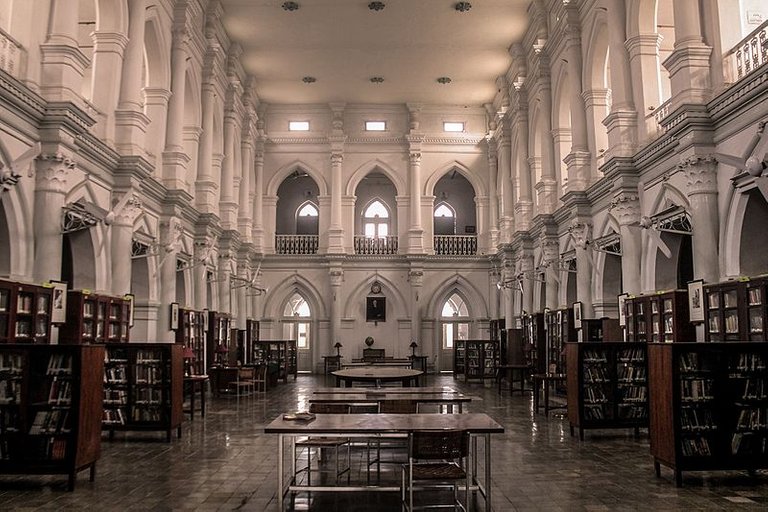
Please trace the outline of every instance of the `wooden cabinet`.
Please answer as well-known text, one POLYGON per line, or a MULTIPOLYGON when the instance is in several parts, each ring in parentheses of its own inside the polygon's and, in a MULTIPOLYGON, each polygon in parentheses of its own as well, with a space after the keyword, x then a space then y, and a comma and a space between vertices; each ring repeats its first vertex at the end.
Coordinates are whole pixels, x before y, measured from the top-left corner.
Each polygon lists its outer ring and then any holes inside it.
POLYGON ((522 319, 523 341, 527 359, 526 362, 531 369, 532 373, 545 373, 547 370, 546 340, 544 318, 544 313, 536 313, 529 315, 524 315, 522 319))
POLYGON ((649 344, 648 349, 650 384, 650 418, 651 450, 657 476, 660 476, 660 464, 674 469, 676 485, 682 485, 682 471, 705 470, 753 470, 768 468, 768 344, 756 342, 729 342, 725 343, 699 343, 649 344))
POLYGON ((481 380, 490 379, 494 379, 499 356, 499 342, 488 340, 454 340, 454 377, 463 376, 465 381, 472 379, 477 379, 481 380))
POLYGON ((60 327, 59 334, 59 342, 63 344, 115 343, 127 343, 130 338, 130 302, 124 298, 91 293, 85 290, 69 290, 67 296, 67 322, 60 327))
POLYGON ((0 281, 0 343, 26 343, 45 344, 50 343, 52 302, 52 288, 8 281, 0 281))
POLYGON ((191 373, 195 375, 204 375, 207 369, 206 360, 206 333, 205 328, 206 318, 206 313, 202 311, 198 311, 191 309, 181 308, 179 314, 180 319, 179 326, 176 332, 176 342, 182 344, 185 349, 192 349, 187 354, 191 355, 185 363, 192 369, 191 373))
POLYGON ((688 304, 688 290, 671 290, 653 294, 628 297, 625 302, 626 327, 627 341, 667 342, 695 341, 695 328, 690 322, 688 304))
POLYGON ((705 326, 705 341, 742 341, 747 339, 746 318, 746 283, 737 281, 704 286, 705 326))
POLYGON ((256 360, 255 347, 255 343, 259 341, 259 321, 250 319, 246 319, 246 328, 243 334, 242 347, 238 345, 238 352, 242 352, 242 355, 237 358, 246 365, 254 364, 256 360))
POLYGON ((746 312, 747 323, 746 327, 747 333, 746 339, 752 341, 768 341, 768 276, 763 278, 753 279, 746 283, 747 314, 746 312))
POLYGON ((619 323, 618 319, 606 318, 596 319, 582 319, 582 324, 579 335, 579 340, 586 342, 613 341, 623 341, 623 333, 619 323))
POLYGON ((128 344, 107 344, 103 371, 104 391, 103 395, 104 409, 102 424, 102 429, 110 432, 110 439, 116 431, 166 431, 166 441, 170 441, 173 429, 177 429, 177 435, 181 438, 183 375, 182 345, 162 343, 132 343, 128 344))
POLYGON ((286 383, 288 380, 288 376, 292 375, 296 380, 297 372, 297 346, 295 340, 259 340, 254 343, 254 360, 253 364, 267 365, 271 371, 276 372, 276 379, 281 379, 286 383))
POLYGON ((544 320, 545 324, 546 340, 546 366, 548 373, 559 374, 566 374, 566 362, 565 343, 577 341, 577 333, 573 325, 573 310, 570 308, 546 311, 544 320))
POLYGON ((68 474, 68 489, 73 490, 77 472, 90 467, 92 481, 95 474, 95 465, 101 454, 102 378, 104 359, 104 347, 93 346, 31 345, 8 344, 0 346, 0 474, 68 474))
POLYGON ((579 438, 584 439, 584 429, 637 428, 648 426, 648 367, 645 343, 611 342, 580 342, 566 344, 567 362, 567 392, 568 416, 572 436, 575 428, 579 428, 579 438))
POLYGON ((232 358, 235 358, 234 349, 231 338, 231 316, 226 313, 222 313, 214 311, 209 311, 208 330, 206 357, 206 363, 209 368, 214 365, 225 366, 229 365, 230 357, 229 353, 233 351, 232 358))

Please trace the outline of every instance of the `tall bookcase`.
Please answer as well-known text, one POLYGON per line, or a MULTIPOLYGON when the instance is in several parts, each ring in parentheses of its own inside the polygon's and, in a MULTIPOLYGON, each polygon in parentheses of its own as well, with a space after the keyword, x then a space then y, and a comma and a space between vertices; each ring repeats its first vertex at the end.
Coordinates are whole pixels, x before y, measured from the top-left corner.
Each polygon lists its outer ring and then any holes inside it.
POLYGON ((688 304, 688 290, 671 290, 648 295, 640 295, 627 298, 625 304, 627 341, 670 342, 695 341, 695 328, 690 322, 688 304))
POLYGON ((570 342, 566 344, 567 364, 567 390, 568 416, 572 436, 575 428, 579 428, 579 438, 584 440, 584 429, 600 429, 633 428, 637 431, 641 427, 648 427, 648 363, 645 343, 613 342, 570 342))
POLYGON ((115 431, 166 431, 166 441, 171 441, 172 430, 176 429, 178 437, 181 437, 183 376, 182 345, 174 343, 131 343, 127 344, 107 344, 103 371, 104 391, 103 395, 104 407, 102 429, 109 432, 112 439, 115 431))
POLYGON ((186 348, 191 348, 192 352, 192 356, 191 361, 186 362, 192 369, 193 374, 198 375, 202 375, 206 373, 206 334, 205 327, 207 313, 191 309, 181 308, 179 314, 180 319, 179 326, 176 332, 176 342, 181 344, 186 348))
POLYGON ((710 341, 768 341, 768 324, 766 320, 768 313, 767 301, 768 287, 768 277, 763 276, 755 278, 749 278, 704 286, 705 326, 705 340, 710 341))
POLYGON ((277 368, 277 379, 281 379, 286 383, 288 380, 288 376, 292 375, 296 380, 297 374, 297 346, 295 340, 259 340, 254 342, 254 359, 253 364, 264 364, 277 368))
POLYGON ((573 311, 570 307, 561 309, 547 311, 544 318, 546 329, 546 352, 547 372, 555 374, 564 374, 566 369, 566 362, 565 343, 577 341, 577 333, 573 325, 573 311))
POLYGON ((50 343, 52 302, 52 288, 8 281, 0 281, 0 343, 24 343, 45 344, 50 343))
MULTIPOLYGON (((230 363, 230 352, 234 352, 235 347, 231 340, 231 316, 226 313, 222 313, 214 311, 209 311, 208 330, 206 357, 206 362, 209 368, 214 365, 219 365, 228 366, 230 363), (225 353, 217 353, 216 351, 219 346, 227 348, 225 353)), ((236 355, 232 353, 232 359, 236 355)))
POLYGON ((660 476, 660 466, 665 465, 673 469, 677 486, 682 486, 682 471, 713 470, 753 470, 768 468, 768 343, 761 342, 698 343, 648 344, 650 386, 650 417, 651 451, 657 476, 660 476))
POLYGON ((68 474, 68 489, 73 491, 77 473, 89 467, 92 482, 95 475, 95 466, 101 451, 102 375, 103 371, 104 347, 96 346, 31 345, 9 344, 0 346, 0 474, 68 474))
POLYGON ((488 340, 454 340, 454 377, 463 376, 465 381, 472 379, 478 379, 483 381, 487 379, 494 379, 499 356, 499 342, 488 340))
POLYGON ((534 313, 536 314, 524 315, 522 318, 523 340, 527 358, 526 362, 534 373, 544 373, 547 371, 546 338, 545 332, 544 313, 534 313))
POLYGON ((242 336, 242 346, 238 346, 238 352, 242 352, 237 359, 248 365, 253 364, 257 361, 254 350, 255 346, 255 343, 259 341, 259 321, 251 319, 246 319, 246 328, 242 336))
POLYGON ((582 319, 582 324, 579 335, 579 340, 586 342, 617 341, 623 341, 623 333, 619 324, 619 320, 605 317, 598 319, 582 319))
POLYGON ((69 290, 67 296, 67 322, 60 327, 59 334, 59 342, 63 344, 113 343, 127 343, 130 338, 130 303, 126 298, 95 294, 85 290, 69 290))
POLYGON ((499 360, 501 364, 507 364, 507 332, 505 324, 505 318, 490 320, 489 323, 489 336, 490 340, 499 343, 499 360))

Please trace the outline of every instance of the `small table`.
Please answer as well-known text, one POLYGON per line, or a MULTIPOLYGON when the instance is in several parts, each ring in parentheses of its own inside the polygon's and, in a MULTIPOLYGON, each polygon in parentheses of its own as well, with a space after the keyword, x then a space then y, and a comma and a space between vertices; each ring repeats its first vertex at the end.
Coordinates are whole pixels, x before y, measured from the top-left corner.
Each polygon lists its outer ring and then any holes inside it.
POLYGON ((192 375, 190 376, 185 376, 183 380, 185 395, 189 389, 190 403, 190 409, 184 412, 189 412, 191 416, 191 419, 194 419, 195 405, 195 396, 198 390, 199 390, 201 398, 200 397, 201 407, 200 409, 201 413, 201 417, 205 417, 206 390, 206 386, 209 380, 208 375, 192 375))
POLYGON ((526 377, 530 370, 530 366, 525 364, 511 364, 507 365, 501 365, 497 366, 497 379, 498 393, 501 394, 503 378, 508 374, 509 376, 510 390, 510 394, 518 391, 522 394, 530 390, 525 389, 525 383, 526 377), (514 385, 515 383, 515 376, 516 372, 520 376, 520 385, 519 389, 515 389, 514 385))
POLYGON ((214 397, 215 396, 220 396, 222 392, 233 392, 234 390, 231 384, 237 381, 237 378, 239 370, 237 367, 220 367, 214 366, 208 369, 211 377, 211 384, 214 397))
POLYGON ((341 360, 342 356, 338 355, 332 355, 328 356, 322 356, 324 361, 324 374, 326 375, 333 371, 341 369, 341 360))
POLYGON ((354 382, 362 382, 373 383, 378 387, 385 382, 400 382, 403 387, 410 387, 412 384, 419 385, 419 377, 425 372, 403 368, 384 367, 366 366, 357 368, 350 368, 336 371, 331 373, 336 377, 337 386, 341 386, 342 381, 347 386, 352 386, 354 382))
POLYGON ((566 381, 566 375, 564 374, 540 373, 531 375, 532 383, 533 381, 534 405, 535 410, 538 414, 539 406, 539 386, 543 387, 544 395, 544 412, 547 416, 550 409, 563 409, 567 407, 557 406, 550 407, 549 402, 549 386, 553 383, 566 381))

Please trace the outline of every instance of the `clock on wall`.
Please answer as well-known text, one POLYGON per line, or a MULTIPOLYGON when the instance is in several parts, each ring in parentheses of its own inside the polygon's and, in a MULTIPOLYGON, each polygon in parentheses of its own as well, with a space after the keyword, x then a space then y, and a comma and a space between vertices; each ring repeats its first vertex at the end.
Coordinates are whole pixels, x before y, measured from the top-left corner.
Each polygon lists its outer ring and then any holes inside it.
POLYGON ((377 294, 381 293, 381 285, 378 281, 374 281, 376 282, 373 282, 370 289, 372 294, 377 294))

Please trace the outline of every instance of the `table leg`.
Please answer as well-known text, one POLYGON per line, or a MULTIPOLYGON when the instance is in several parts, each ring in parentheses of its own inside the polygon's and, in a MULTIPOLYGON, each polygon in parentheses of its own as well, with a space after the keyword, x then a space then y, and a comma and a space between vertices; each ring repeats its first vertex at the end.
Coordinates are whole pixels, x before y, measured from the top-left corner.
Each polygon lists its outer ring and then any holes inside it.
POLYGON ((284 443, 284 435, 279 433, 278 438, 278 493, 278 508, 281 512, 284 510, 283 483, 283 475, 284 467, 283 469, 284 443))
POLYGON ((190 405, 191 409, 190 411, 191 415, 191 419, 194 420, 195 404, 195 397, 196 387, 195 382, 189 382, 188 385, 189 385, 190 393, 190 405))
POLYGON ((203 419, 205 415, 206 397, 206 381, 202 381, 200 386, 201 396, 201 417, 203 417, 203 419))
POLYGON ((471 476, 471 480, 473 483, 476 482, 477 476, 477 459, 478 455, 477 444, 477 437, 472 435, 472 447, 471 451, 473 455, 471 463, 472 465, 471 476))
POLYGON ((549 408, 549 386, 550 388, 549 382, 545 381, 543 382, 544 392, 544 402, 545 400, 544 406, 545 416, 548 416, 549 408))
POLYGON ((490 434, 484 434, 485 440, 485 492, 486 511, 491 512, 492 508, 491 507, 491 457, 490 434))

